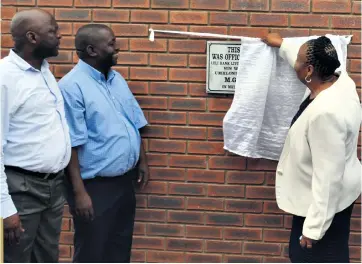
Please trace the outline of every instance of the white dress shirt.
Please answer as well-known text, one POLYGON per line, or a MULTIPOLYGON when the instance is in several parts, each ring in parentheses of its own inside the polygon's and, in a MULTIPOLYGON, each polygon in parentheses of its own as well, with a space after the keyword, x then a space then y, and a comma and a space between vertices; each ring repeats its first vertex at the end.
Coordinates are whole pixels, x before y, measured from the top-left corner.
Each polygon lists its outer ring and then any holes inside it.
MULTIPOLYGON (((361 164, 357 156, 357 150, 359 131, 361 120, 361 108, 355 84, 345 71, 342 71, 337 81, 330 87, 320 93, 309 105, 289 130, 276 172, 276 197, 279 208, 291 214, 306 217, 303 228, 303 235, 314 240, 321 240, 332 223, 335 214, 341 212, 352 204, 361 193, 361 164)), ((280 55, 285 58, 293 67, 297 57, 298 49, 284 41, 280 49, 280 55)))
POLYGON ((49 64, 44 60, 40 71, 34 68, 20 57, 14 51, 10 51, 9 55, 0 61, 1 113, 1 137, 3 154, 1 161, 1 173, 0 177, 1 189, 1 216, 5 218, 15 213, 14 207, 8 194, 8 190, 6 182, 6 177, 3 165, 14 166, 31 171, 45 173, 55 173, 65 168, 69 162, 71 153, 69 130, 65 117, 64 110, 63 99, 55 79, 49 68, 49 64))

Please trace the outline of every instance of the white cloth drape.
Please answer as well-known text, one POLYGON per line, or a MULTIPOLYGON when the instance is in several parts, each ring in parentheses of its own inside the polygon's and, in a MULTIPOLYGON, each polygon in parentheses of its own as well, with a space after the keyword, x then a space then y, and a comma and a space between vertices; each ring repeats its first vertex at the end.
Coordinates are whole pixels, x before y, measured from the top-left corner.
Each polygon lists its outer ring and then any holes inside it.
MULTIPOLYGON (((241 43, 239 67, 234 97, 233 102, 223 121, 224 144, 224 148, 229 151, 242 156, 256 158, 262 158, 278 160, 292 119, 304 98, 308 95, 309 91, 297 78, 294 70, 288 63, 278 56, 278 49, 269 47, 259 39, 247 38, 242 38, 241 43)), ((341 66, 337 71, 345 71, 347 58, 347 46, 351 40, 351 36, 342 36, 326 35, 331 40, 337 51, 341 66)), ((317 36, 308 37, 288 38, 288 40, 299 47, 309 39, 317 38, 317 36)))

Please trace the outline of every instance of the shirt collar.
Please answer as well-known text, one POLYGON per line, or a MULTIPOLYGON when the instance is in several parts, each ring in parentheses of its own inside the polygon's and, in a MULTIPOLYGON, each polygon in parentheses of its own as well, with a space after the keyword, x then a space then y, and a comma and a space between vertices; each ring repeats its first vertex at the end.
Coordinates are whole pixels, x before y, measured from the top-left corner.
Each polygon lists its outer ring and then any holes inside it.
MULTIPOLYGON (((15 52, 11 49, 9 53, 9 56, 11 59, 21 70, 26 71, 30 70, 35 71, 40 71, 32 66, 22 58, 15 52)), ((45 60, 43 60, 41 67, 41 71, 43 72, 49 69, 49 63, 45 60)))
POLYGON ((108 74, 108 79, 106 80, 104 74, 103 74, 96 69, 92 67, 92 66, 80 59, 77 65, 78 68, 87 73, 94 79, 98 82, 100 81, 107 81, 111 82, 115 76, 115 73, 111 68, 108 74))

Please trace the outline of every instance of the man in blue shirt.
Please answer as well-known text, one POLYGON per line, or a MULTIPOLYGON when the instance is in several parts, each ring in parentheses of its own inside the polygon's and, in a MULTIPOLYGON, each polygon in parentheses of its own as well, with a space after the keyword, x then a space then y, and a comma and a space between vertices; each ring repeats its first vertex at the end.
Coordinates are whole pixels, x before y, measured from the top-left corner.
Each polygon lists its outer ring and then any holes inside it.
POLYGON ((110 68, 117 64, 117 55, 116 40, 114 34, 110 28, 104 25, 96 24, 90 24, 79 28, 75 38, 75 44, 79 62, 69 73, 60 80, 59 85, 64 98, 66 118, 69 124, 72 148, 71 160, 67 169, 67 198, 73 217, 75 229, 74 242, 75 247, 74 262, 129 262, 132 242, 135 211, 135 194, 133 185, 135 178, 142 188, 148 183, 148 166, 139 131, 147 122, 142 111, 122 76, 110 68))

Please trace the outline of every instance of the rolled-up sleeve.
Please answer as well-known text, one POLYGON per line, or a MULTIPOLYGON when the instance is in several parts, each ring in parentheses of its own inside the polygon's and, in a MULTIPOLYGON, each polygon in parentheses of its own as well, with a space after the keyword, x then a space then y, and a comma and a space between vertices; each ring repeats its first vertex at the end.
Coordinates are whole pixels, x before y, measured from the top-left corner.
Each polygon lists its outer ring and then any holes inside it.
POLYGON ((87 142, 88 136, 87 127, 85 117, 85 109, 83 97, 79 87, 76 83, 67 84, 60 82, 59 86, 63 96, 64 102, 65 115, 67 120, 70 132, 71 142, 72 147, 83 145, 87 142))
POLYGON ((134 97, 133 100, 133 108, 135 119, 135 127, 136 125, 137 129, 140 129, 148 124, 148 123, 141 108, 138 103, 136 99, 134 97))
POLYGON ((303 229, 303 235, 311 239, 318 240, 322 239, 331 224, 334 217, 339 200, 341 199, 340 194, 342 180, 345 168, 345 152, 346 126, 343 119, 331 113, 325 113, 315 118, 311 121, 308 133, 308 140, 311 148, 313 168, 312 181, 312 203, 309 207, 303 229))

